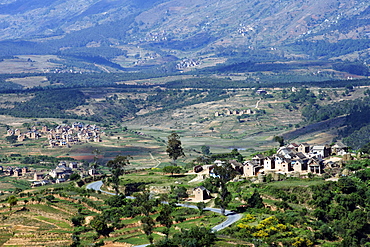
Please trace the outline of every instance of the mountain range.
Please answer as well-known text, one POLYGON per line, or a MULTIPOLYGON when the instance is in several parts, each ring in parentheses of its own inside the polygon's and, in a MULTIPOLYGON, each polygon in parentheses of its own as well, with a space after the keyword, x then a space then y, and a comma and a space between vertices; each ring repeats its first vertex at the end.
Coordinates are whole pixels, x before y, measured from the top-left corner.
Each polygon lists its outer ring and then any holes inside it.
POLYGON ((77 58, 86 63, 96 63, 118 70, 130 67, 144 65, 156 66, 173 62, 179 64, 179 61, 194 63, 206 56, 215 56, 223 61, 231 58, 248 56, 248 60, 259 58, 278 60, 283 59, 335 59, 368 62, 370 57, 370 2, 365 0, 215 0, 190 0, 186 1, 174 0, 45 0, 2 0, 0 4, 0 56, 4 58, 19 55, 52 55, 69 57, 73 57, 75 65, 77 58))

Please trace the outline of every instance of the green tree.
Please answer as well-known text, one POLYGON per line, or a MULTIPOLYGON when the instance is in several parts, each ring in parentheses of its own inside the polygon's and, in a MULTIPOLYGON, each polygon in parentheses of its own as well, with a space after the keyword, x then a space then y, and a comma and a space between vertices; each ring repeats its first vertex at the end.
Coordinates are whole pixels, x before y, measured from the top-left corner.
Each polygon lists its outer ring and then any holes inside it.
POLYGON ((181 229, 181 232, 174 235, 173 240, 177 245, 177 246, 188 247, 205 247, 212 246, 216 239, 216 235, 210 229, 196 226, 189 229, 190 230, 181 229))
POLYGON ((150 213, 152 213, 154 207, 158 204, 157 200, 151 198, 150 192, 146 190, 143 191, 135 194, 136 198, 134 204, 135 202, 136 207, 144 216, 141 220, 143 230, 147 237, 147 238, 152 245, 153 242, 153 238, 152 233, 155 223, 153 219, 150 215, 150 213))
POLYGON ((161 224, 165 225, 166 229, 164 230, 164 234, 166 234, 166 238, 168 238, 171 226, 173 225, 173 218, 171 214, 173 210, 172 206, 168 204, 162 204, 161 207, 159 214, 159 215, 156 219, 156 221, 161 223, 161 224))
POLYGON ((17 139, 17 136, 13 135, 9 136, 7 136, 6 139, 8 143, 12 144, 16 143, 17 139))
POLYGON ((75 216, 71 218, 72 224, 75 226, 82 226, 83 222, 84 224, 85 219, 86 218, 81 215, 77 215, 79 216, 75 216))
POLYGON ((98 167, 99 163, 98 162, 100 154, 101 156, 101 151, 98 149, 94 149, 92 152, 93 155, 94 153, 94 160, 92 164, 91 163, 91 168, 95 169, 95 171, 98 167))
POLYGON ((77 180, 81 178, 79 174, 75 173, 71 174, 71 175, 69 179, 73 181, 73 180, 77 180))
POLYGON ((108 225, 106 223, 104 218, 100 216, 96 216, 90 223, 90 227, 91 227, 100 235, 107 237, 112 230, 112 228, 108 227, 108 225))
POLYGON ((212 183, 218 187, 218 196, 215 200, 215 204, 221 208, 221 212, 224 216, 225 214, 225 210, 232 198, 230 193, 227 188, 227 182, 234 178, 236 174, 235 170, 232 168, 231 164, 224 164, 226 165, 216 166, 214 167, 213 171, 215 175, 212 179, 212 183))
POLYGON ((199 210, 199 214, 202 215, 205 207, 206 207, 206 206, 205 202, 199 202, 195 205, 197 206, 199 210))
POLYGON ((130 156, 124 156, 118 155, 112 160, 108 161, 107 166, 109 167, 112 174, 112 179, 113 187, 117 195, 121 194, 120 193, 119 188, 119 184, 120 180, 119 177, 124 174, 124 167, 130 164, 129 162, 130 156))
POLYGON ((273 139, 273 141, 278 142, 280 147, 284 146, 284 138, 281 136, 274 136, 273 139))
POLYGON ((201 148, 201 153, 202 151, 203 155, 207 156, 210 155, 211 151, 210 153, 210 147, 205 145, 204 144, 201 148))
POLYGON ((163 172, 166 173, 171 173, 171 175, 172 177, 174 173, 180 173, 182 169, 181 167, 177 166, 166 166, 163 168, 163 172))
POLYGON ((121 207, 125 205, 126 204, 125 201, 125 196, 123 195, 113 195, 115 196, 111 196, 107 199, 105 201, 106 204, 111 207, 121 207))
POLYGON ((254 192, 251 196, 247 201, 248 202, 248 206, 252 207, 253 208, 264 208, 263 200, 262 199, 260 195, 257 190, 254 190, 254 192))
POLYGON ((153 244, 153 240, 154 238, 152 234, 153 229, 155 224, 154 220, 149 216, 144 216, 141 220, 142 225, 144 233, 146 234, 148 241, 149 239, 150 244, 153 244))
POLYGON ((172 134, 168 136, 168 140, 167 147, 166 151, 171 159, 172 159, 174 164, 176 164, 176 160, 180 157, 186 156, 185 155, 183 149, 181 145, 183 143, 181 143, 179 135, 177 133, 173 132, 172 134))
POLYGON ((181 186, 171 187, 171 192, 170 197, 176 200, 177 201, 181 199, 182 198, 186 198, 188 197, 187 190, 185 187, 181 186))
POLYGON ((9 209, 10 212, 14 206, 17 205, 18 199, 17 200, 16 196, 12 195, 8 197, 7 201, 9 204, 10 211, 9 209))

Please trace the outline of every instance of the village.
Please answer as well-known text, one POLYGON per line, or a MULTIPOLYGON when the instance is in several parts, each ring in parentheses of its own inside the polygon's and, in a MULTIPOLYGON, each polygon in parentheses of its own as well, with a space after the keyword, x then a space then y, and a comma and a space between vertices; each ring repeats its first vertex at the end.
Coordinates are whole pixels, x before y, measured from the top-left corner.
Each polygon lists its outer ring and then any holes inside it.
POLYGON ((49 147, 69 147, 74 144, 90 142, 101 142, 101 135, 105 135, 104 134, 99 127, 95 125, 85 124, 78 122, 69 125, 65 124, 63 125, 59 125, 51 130, 46 126, 42 126, 40 131, 35 125, 27 132, 23 133, 18 129, 7 129, 7 136, 12 136, 16 137, 18 142, 25 141, 27 138, 35 140, 46 136, 49 141, 49 147))
MULTIPOLYGON (((279 175, 283 175, 295 177, 314 175, 323 175, 325 168, 334 168, 339 166, 337 162, 333 162, 330 157, 348 155, 348 147, 339 143, 332 146, 328 145, 310 145, 307 143, 296 144, 295 142, 290 144, 279 148, 276 153, 270 156, 266 156, 262 154, 258 154, 252 157, 252 159, 242 162, 238 162, 235 160, 230 160, 229 162, 234 170, 239 174, 238 178, 242 177, 247 178, 256 183, 260 183, 264 182, 266 177, 270 174, 273 180, 279 180, 279 175)), ((214 167, 223 165, 227 162, 219 160, 215 160, 213 164, 195 166, 192 173, 197 175, 196 181, 201 181, 208 177, 212 177, 216 176, 213 171, 214 167)), ((211 198, 210 192, 204 186, 200 186, 193 189, 193 201, 203 201, 211 198)), ((336 160, 341 160, 340 158, 336 158, 336 160)))
POLYGON ((98 174, 97 170, 93 167, 85 168, 82 162, 70 161, 62 161, 57 164, 55 168, 50 170, 46 169, 40 170, 33 169, 26 166, 22 167, 14 166, 8 166, 6 167, 0 166, 0 171, 3 175, 20 179, 28 179, 31 183, 31 187, 36 187, 55 183, 57 184, 65 182, 69 180, 73 175, 78 178, 83 178, 89 176, 93 176, 98 174))

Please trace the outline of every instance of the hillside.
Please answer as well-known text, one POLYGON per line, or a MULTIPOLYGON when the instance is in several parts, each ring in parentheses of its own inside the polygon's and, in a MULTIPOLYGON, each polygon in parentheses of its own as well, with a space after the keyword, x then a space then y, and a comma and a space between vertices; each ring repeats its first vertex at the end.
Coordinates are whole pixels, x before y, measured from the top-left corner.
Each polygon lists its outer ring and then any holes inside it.
MULTIPOLYGON (((141 1, 129 0, 121 1, 95 0, 63 1, 59 0, 39 1, 8 0, 0 5, 0 26, 2 30, 0 37, 0 54, 4 59, 17 55, 57 55, 60 60, 54 58, 47 61, 66 66, 75 67, 89 71, 120 71, 129 68, 136 70, 164 67, 160 69, 167 72, 207 63, 210 57, 219 58, 221 63, 224 59, 239 58, 259 61, 261 58, 270 60, 303 59, 326 59, 334 58, 365 61, 369 60, 370 5, 367 1, 335 0, 320 1, 314 0, 302 1, 298 0, 280 1, 250 1, 234 0, 210 2, 205 0, 182 1, 176 0, 141 1), (258 55, 252 53, 258 51, 258 55)), ((49 63, 44 69, 51 68, 49 63)))

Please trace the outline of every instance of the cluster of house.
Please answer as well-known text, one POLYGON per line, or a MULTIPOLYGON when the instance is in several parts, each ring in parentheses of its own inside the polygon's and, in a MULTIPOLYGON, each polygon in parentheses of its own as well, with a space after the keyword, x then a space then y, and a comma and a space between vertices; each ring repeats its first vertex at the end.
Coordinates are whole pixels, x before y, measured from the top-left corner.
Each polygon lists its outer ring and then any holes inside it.
POLYGON ((193 67, 200 65, 201 63, 200 61, 192 59, 185 59, 183 60, 176 65, 176 68, 179 69, 193 67))
POLYGON ((93 176, 98 174, 95 168, 91 168, 86 170, 82 167, 82 163, 76 162, 74 161, 70 162, 66 162, 62 161, 57 165, 55 169, 42 171, 37 171, 30 169, 27 167, 22 167, 10 166, 6 167, 0 166, 0 170, 5 176, 20 177, 32 180, 31 186, 35 187, 45 185, 52 183, 62 183, 67 181, 73 173, 77 173, 81 177, 93 176))
POLYGON ((348 147, 337 144, 333 146, 323 145, 312 146, 306 143, 297 144, 293 143, 287 146, 279 148, 276 153, 271 156, 266 156, 259 154, 255 156, 250 160, 243 163, 243 175, 246 177, 257 176, 258 174, 279 173, 285 174, 292 173, 306 174, 310 173, 317 174, 322 174, 325 166, 324 162, 324 158, 326 158, 333 154, 340 155, 345 155, 348 151, 348 147))
POLYGON ((253 32, 254 30, 254 28, 250 26, 240 26, 242 27, 238 28, 237 32, 243 36, 244 36, 249 32, 253 32))
POLYGON ((47 137, 49 141, 49 147, 60 147, 69 146, 77 143, 84 142, 101 142, 101 137, 102 133, 100 130, 100 128, 95 125, 86 124, 80 123, 74 123, 71 125, 60 125, 55 128, 50 130, 45 126, 41 129, 44 133, 48 133, 47 137))
POLYGON ((32 186, 35 187, 45 185, 53 182, 56 183, 62 183, 67 181, 73 173, 77 173, 80 177, 83 177, 97 175, 97 173, 96 169, 92 168, 86 171, 86 170, 81 167, 81 163, 75 162, 69 162, 69 163, 62 161, 56 167, 56 168, 46 172, 34 172, 33 177, 32 186))
POLYGON ((152 41, 156 42, 161 41, 165 41, 169 38, 167 38, 168 34, 166 31, 162 31, 160 32, 150 32, 146 34, 145 40, 148 41, 152 41))
MULTIPOLYGON (((270 156, 265 156, 261 154, 257 154, 250 160, 240 163, 234 160, 230 161, 231 166, 239 173, 246 177, 253 177, 261 175, 274 174, 297 174, 302 175, 310 173, 315 174, 322 174, 326 165, 323 160, 331 155, 344 155, 348 153, 348 147, 338 144, 332 146, 326 145, 322 145, 312 146, 306 143, 298 144, 293 143, 279 148, 276 153, 270 156)), ((213 172, 213 167, 225 164, 225 161, 216 160, 213 164, 201 166, 199 165, 194 167, 194 172, 205 177, 212 176, 216 176, 213 172)), ((194 201, 203 201, 211 198, 210 192, 204 186, 200 186, 193 189, 194 201)))
MULTIPOLYGON (((252 177, 261 174, 275 173, 286 174, 293 173, 306 174, 310 173, 317 174, 322 174, 325 166, 324 159, 332 155, 346 155, 349 148, 343 145, 336 144, 332 146, 326 145, 320 145, 312 146, 306 143, 297 144, 293 143, 286 146, 280 147, 275 154, 269 156, 265 156, 261 154, 257 154, 253 158, 242 163, 235 161, 230 161, 233 168, 245 177, 252 177)), ((194 166, 194 172, 198 173, 206 171, 207 175, 212 176, 212 171, 215 166, 224 164, 223 161, 216 160, 213 165, 199 166, 194 166)))
POLYGON ((101 142, 101 135, 103 134, 98 126, 94 125, 79 123, 74 123, 71 125, 60 125, 53 129, 49 129, 47 126, 43 126, 40 131, 35 126, 30 130, 25 133, 21 133, 20 129, 7 129, 7 136, 17 136, 18 141, 23 141, 27 138, 32 139, 37 139, 45 135, 46 135, 49 141, 49 147, 60 147, 69 146, 81 142, 101 142))
POLYGON ((0 171, 4 173, 7 176, 21 177, 26 175, 29 171, 28 167, 17 167, 9 166, 5 168, 1 166, 0 167, 0 171))
POLYGON ((246 114, 250 115, 255 113, 250 109, 244 110, 234 110, 226 109, 222 112, 216 111, 214 115, 215 117, 224 116, 224 115, 228 116, 233 115, 238 115, 240 116, 246 114))
POLYGON ((36 127, 33 127, 32 129, 24 133, 20 133, 22 132, 18 129, 8 129, 7 132, 7 136, 15 136, 17 137, 17 141, 23 141, 28 138, 29 139, 38 139, 42 135, 38 132, 36 127))

